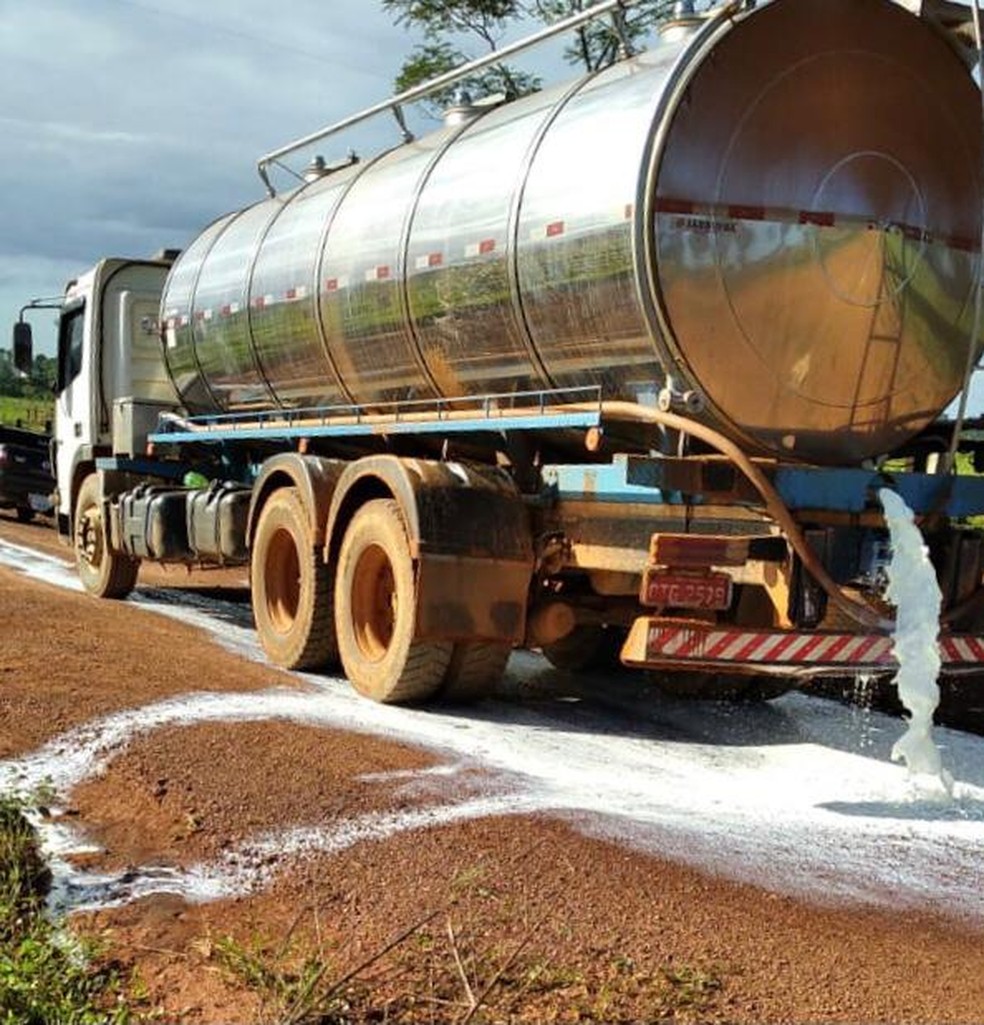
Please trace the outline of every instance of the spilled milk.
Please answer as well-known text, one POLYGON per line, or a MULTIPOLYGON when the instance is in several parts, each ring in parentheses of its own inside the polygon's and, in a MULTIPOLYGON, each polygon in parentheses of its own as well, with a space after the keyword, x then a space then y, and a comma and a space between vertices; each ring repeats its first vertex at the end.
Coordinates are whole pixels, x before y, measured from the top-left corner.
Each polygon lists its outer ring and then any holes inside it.
POLYGON ((906 731, 893 747, 891 755, 894 761, 904 761, 911 773, 937 777, 948 795, 952 796, 953 779, 942 766, 940 753, 932 738, 933 715, 939 703, 940 693, 937 680, 941 664, 938 647, 939 623, 942 597, 923 537, 915 523, 913 512, 896 492, 883 488, 879 492, 891 541, 891 558, 887 568, 888 582, 886 597, 896 608, 896 619, 893 634, 894 653, 900 667, 895 679, 900 701, 910 714, 906 731))

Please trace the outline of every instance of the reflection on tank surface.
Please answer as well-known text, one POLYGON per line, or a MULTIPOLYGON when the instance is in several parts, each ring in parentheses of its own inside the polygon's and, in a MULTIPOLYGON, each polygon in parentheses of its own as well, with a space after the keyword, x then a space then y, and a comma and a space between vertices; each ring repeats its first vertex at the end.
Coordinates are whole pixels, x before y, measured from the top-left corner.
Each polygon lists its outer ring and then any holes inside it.
POLYGON ((187 405, 195 410, 391 401, 599 385, 605 397, 653 402, 660 392, 696 397, 690 410, 754 452, 819 462, 857 461, 889 450, 926 425, 956 394, 967 361, 981 212, 979 93, 961 60, 922 22, 888 0, 777 0, 659 41, 652 50, 593 76, 498 107, 215 223, 176 262, 164 298, 168 366, 187 405))

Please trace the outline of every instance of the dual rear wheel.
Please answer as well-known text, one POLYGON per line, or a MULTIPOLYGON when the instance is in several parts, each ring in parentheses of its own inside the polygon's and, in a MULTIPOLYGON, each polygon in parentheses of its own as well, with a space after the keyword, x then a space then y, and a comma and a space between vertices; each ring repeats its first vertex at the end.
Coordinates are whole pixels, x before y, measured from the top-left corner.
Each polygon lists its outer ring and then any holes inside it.
POLYGON ((510 645, 488 642, 457 643, 416 637, 417 603, 416 581, 408 538, 398 504, 389 498, 369 501, 355 513, 344 535, 334 571, 325 563, 314 542, 312 526, 296 489, 288 488, 274 493, 261 512, 253 545, 252 588, 254 615, 261 642, 271 660, 287 668, 308 669, 324 667, 337 660, 356 689, 365 696, 383 703, 420 703, 436 698, 454 701, 474 700, 486 694, 502 674, 510 652, 510 645))

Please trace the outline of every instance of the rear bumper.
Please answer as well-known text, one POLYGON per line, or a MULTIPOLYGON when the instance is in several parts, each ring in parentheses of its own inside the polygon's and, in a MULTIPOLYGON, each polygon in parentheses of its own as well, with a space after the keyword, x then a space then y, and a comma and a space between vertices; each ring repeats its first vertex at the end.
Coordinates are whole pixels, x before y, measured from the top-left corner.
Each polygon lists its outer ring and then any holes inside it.
POLYGON ((0 469, 0 507, 17 507, 30 508, 40 511, 49 511, 52 507, 52 492, 54 488, 54 479, 44 474, 14 468, 0 469))
MULTIPOLYGON (((899 668, 893 653, 893 640, 888 634, 774 630, 722 626, 654 617, 639 617, 634 621, 620 657, 626 665, 655 669, 681 669, 804 677, 853 675, 857 673, 892 674, 899 668)), ((959 634, 941 636, 939 643, 942 676, 984 671, 984 637, 959 634)))

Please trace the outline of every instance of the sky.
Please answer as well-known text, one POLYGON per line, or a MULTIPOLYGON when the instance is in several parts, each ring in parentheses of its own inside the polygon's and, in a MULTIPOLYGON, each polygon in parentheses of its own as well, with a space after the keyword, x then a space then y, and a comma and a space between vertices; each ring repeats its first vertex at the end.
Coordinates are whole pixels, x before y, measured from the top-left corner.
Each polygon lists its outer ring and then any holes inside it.
MULTIPOLYGON (((213 218, 261 198, 264 190, 254 167, 259 156, 388 97, 404 55, 420 40, 394 25, 377 0, 288 0, 289 18, 275 6, 255 0, 0 0, 0 329, 0 347, 10 347, 9 332, 21 306, 31 298, 61 294, 66 282, 105 256, 147 257, 164 248, 184 248, 213 218)), ((368 129, 314 149, 330 161, 344 157, 350 145, 365 155, 399 140, 394 121, 382 116, 368 129)), ((37 352, 54 352, 54 313, 33 315, 37 352)), ((984 412, 984 382, 975 381, 971 413, 984 412)))
MULTIPOLYGON (((165 247, 182 248, 216 216, 261 198, 264 190, 254 168, 259 156, 389 96, 394 75, 416 40, 394 25, 375 0, 289 0, 290 18, 278 15, 278 5, 243 0, 0 0, 0 319, 4 332, 0 346, 9 347, 9 327, 28 298, 61 293, 66 281, 107 255, 146 257, 165 247)), ((34 316, 38 351, 51 351, 53 313, 34 316)), ((382 118, 366 143, 391 144, 397 140, 395 123, 382 118)), ((324 151, 327 159, 344 156, 350 139, 324 151)))

